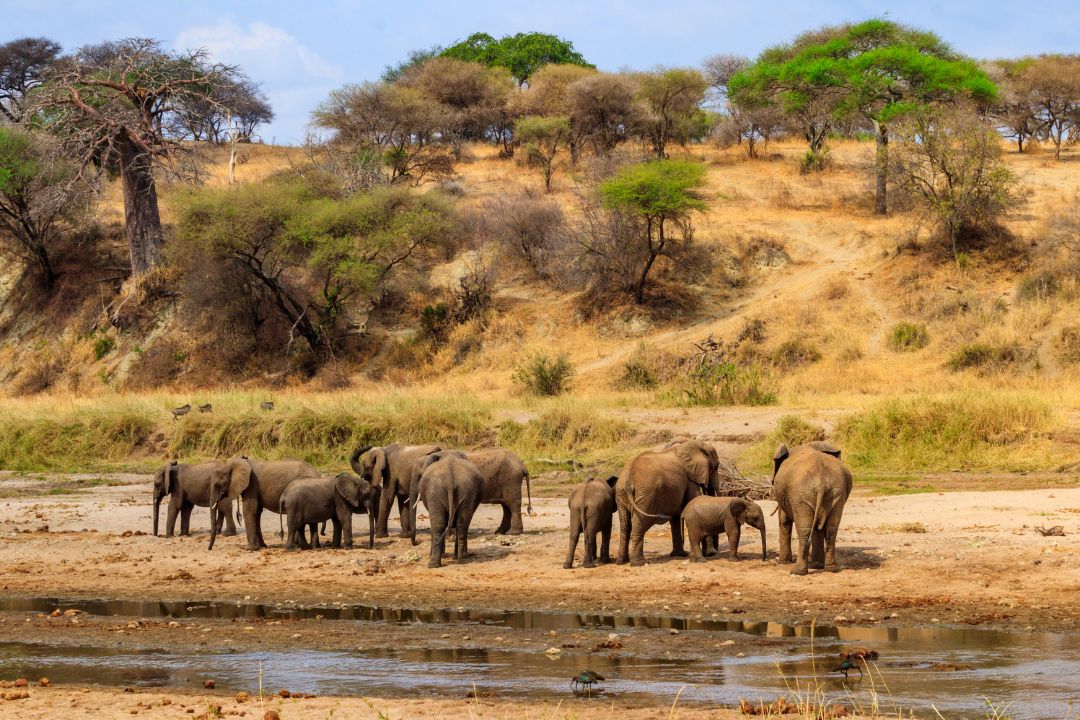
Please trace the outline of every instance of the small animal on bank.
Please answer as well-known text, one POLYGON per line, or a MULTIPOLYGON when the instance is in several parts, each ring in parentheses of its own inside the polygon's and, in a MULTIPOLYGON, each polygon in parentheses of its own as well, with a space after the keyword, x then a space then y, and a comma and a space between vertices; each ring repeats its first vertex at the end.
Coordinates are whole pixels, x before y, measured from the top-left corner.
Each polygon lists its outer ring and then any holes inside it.
POLYGON ((186 415, 190 412, 191 408, 190 402, 180 407, 174 408, 171 411, 174 421, 181 417, 186 415))
POLYGON ((613 514, 616 510, 614 488, 619 476, 611 476, 605 480, 598 478, 591 478, 575 487, 569 495, 570 523, 569 550, 563 567, 569 570, 572 566, 580 534, 585 533, 585 552, 582 568, 594 568, 597 562, 604 563, 612 562, 610 555, 610 544, 613 514), (601 534, 601 545, 599 555, 597 551, 597 534, 601 534))
POLYGON ((260 404, 261 409, 268 411, 274 411, 274 403, 271 401, 265 401, 260 404))
POLYGON ((762 560, 766 560, 766 535, 765 516, 760 506, 749 500, 736 497, 717 497, 702 495, 692 499, 683 510, 682 518, 689 541, 691 560, 697 562, 704 561, 706 544, 709 538, 713 538, 713 545, 718 547, 719 532, 723 531, 727 535, 729 550, 729 560, 737 561, 742 524, 748 525, 759 530, 761 536, 762 560))
POLYGON ((202 404, 198 406, 198 411, 201 413, 213 413, 213 407, 211 403, 205 403, 207 404, 202 404))

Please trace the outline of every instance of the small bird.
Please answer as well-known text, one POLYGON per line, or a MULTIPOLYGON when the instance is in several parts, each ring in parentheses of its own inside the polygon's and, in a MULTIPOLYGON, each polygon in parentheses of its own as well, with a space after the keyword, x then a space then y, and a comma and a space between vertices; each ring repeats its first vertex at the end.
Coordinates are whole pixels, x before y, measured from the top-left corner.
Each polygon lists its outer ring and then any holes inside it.
POLYGON ((270 411, 274 410, 274 403, 271 401, 263 401, 260 406, 263 410, 270 411))
POLYGON ((197 406, 200 413, 213 413, 213 407, 211 403, 208 403, 197 406))
POLYGON ((849 658, 842 661, 839 666, 832 669, 831 672, 842 672, 846 680, 851 669, 858 669, 861 678, 863 676, 863 672, 859 663, 854 660, 849 658))
POLYGON ((591 687, 595 684, 606 679, 594 671, 588 670, 584 670, 572 679, 571 684, 572 690, 576 692, 584 688, 586 694, 591 694, 591 687))
POLYGON ((185 415, 189 413, 191 409, 190 403, 183 406, 171 409, 171 411, 174 421, 180 417, 185 415))

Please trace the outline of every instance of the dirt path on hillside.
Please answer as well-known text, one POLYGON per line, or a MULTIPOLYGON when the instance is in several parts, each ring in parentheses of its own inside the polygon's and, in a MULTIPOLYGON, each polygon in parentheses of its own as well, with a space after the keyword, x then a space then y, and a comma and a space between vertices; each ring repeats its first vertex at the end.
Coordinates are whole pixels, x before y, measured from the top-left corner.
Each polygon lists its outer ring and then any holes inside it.
MULTIPOLYGON (((650 565, 640 568, 610 565, 591 570, 561 568, 566 550, 567 510, 563 499, 538 500, 523 537, 493 536, 498 515, 485 505, 475 520, 471 562, 426 569, 427 536, 417 549, 398 537, 378 541, 377 549, 329 550, 285 554, 276 537, 277 515, 266 513, 263 530, 273 547, 257 554, 242 549, 241 538, 225 538, 213 552, 206 552, 205 509, 194 514, 195 538, 165 538, 133 533, 150 531, 150 487, 140 484, 95 488, 83 494, 4 498, 0 503, 2 595, 34 596, 367 603, 397 607, 463 607, 719 617, 786 622, 828 621, 909 625, 934 622, 1075 630, 1080 624, 1080 489, 934 493, 889 497, 853 497, 847 508, 837 550, 843 571, 796 578, 775 562, 776 525, 770 517, 768 562, 761 562, 754 533, 743 533, 743 562, 735 564, 719 558, 699 565, 666 557, 671 544, 665 527, 650 531, 645 546, 650 565), (1063 525, 1065 537, 1042 537, 1033 527, 1063 525)), ((0 490, 21 481, 10 478, 0 483, 0 490)))

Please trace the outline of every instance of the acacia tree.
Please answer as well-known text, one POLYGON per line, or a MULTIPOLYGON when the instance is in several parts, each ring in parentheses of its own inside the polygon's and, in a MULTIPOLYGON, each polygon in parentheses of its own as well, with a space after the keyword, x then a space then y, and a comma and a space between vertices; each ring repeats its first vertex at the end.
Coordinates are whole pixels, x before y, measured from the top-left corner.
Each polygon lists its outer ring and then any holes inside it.
POLYGON ((0 127, 0 253, 36 271, 44 288, 51 291, 58 277, 54 254, 63 235, 75 226, 89 192, 89 187, 75 178, 77 168, 62 158, 47 138, 16 127, 0 127))
POLYGON ((794 47, 769 50, 748 70, 736 75, 732 82, 733 89, 751 85, 776 92, 783 98, 785 108, 792 113, 813 102, 822 101, 834 107, 837 114, 856 113, 874 126, 877 139, 875 208, 880 215, 887 213, 888 125, 912 109, 929 104, 965 100, 986 104, 996 100, 997 90, 985 73, 973 62, 958 55, 936 35, 885 20, 875 19, 852 25, 825 28, 805 36, 794 47))
POLYGON ((705 168, 701 164, 683 161, 657 161, 627 166, 599 186, 600 199, 607 208, 625 212, 640 221, 640 233, 637 238, 639 254, 628 248, 623 251, 629 254, 640 255, 642 262, 633 281, 633 294, 636 304, 644 304, 649 275, 658 257, 673 254, 674 250, 691 243, 693 232, 691 217, 694 212, 706 210, 707 205, 696 192, 704 183, 705 168))
POLYGON ((706 80, 725 107, 728 127, 736 143, 741 144, 745 139, 747 156, 752 159, 759 157, 759 145, 765 149, 772 137, 781 130, 785 119, 782 110, 770 95, 752 87, 744 87, 737 95, 733 95, 730 88, 732 78, 750 66, 749 58, 733 55, 718 55, 706 59, 703 65, 706 80))
POLYGON ((576 65, 549 64, 541 68, 532 75, 528 87, 517 96, 516 104, 522 116, 565 117, 568 121, 568 130, 566 139, 570 152, 572 163, 576 163, 579 157, 583 140, 582 130, 571 113, 570 106, 569 89, 576 81, 598 73, 593 69, 576 65))
POLYGON ((1080 55, 1047 55, 1032 59, 1025 64, 1018 80, 1021 91, 1029 100, 1034 115, 1040 124, 1040 129, 1045 132, 1055 146, 1055 159, 1060 160, 1062 144, 1073 128, 1080 124, 1080 55))
POLYGON ((230 123, 235 127, 239 139, 249 141, 258 125, 272 121, 274 114, 267 98, 258 84, 245 77, 239 76, 214 88, 212 97, 193 97, 176 109, 176 135, 185 135, 196 141, 208 141, 216 144, 225 142, 229 139, 230 123))
POLYGON ((27 94, 42 82, 44 70, 59 56, 61 49, 59 44, 46 38, 32 38, 28 37, 11 41, 0 46, 0 114, 10 122, 18 124, 22 121, 24 113, 24 105, 27 94))
POLYGON ((518 120, 515 126, 515 134, 520 142, 524 143, 529 160, 540 167, 545 184, 545 191, 551 193, 551 180, 554 170, 554 160, 558 152, 570 139, 570 119, 564 116, 527 116, 518 120))
POLYGON ((1034 109, 1029 87, 1023 82, 1023 71, 1033 62, 1029 57, 1017 60, 998 60, 987 64, 984 68, 988 75, 999 88, 999 101, 992 107, 992 114, 1003 134, 1016 140, 1018 152, 1024 153, 1026 141, 1036 136, 1042 130, 1043 124, 1034 109))
POLYGON ((704 99, 707 86, 705 79, 698 70, 686 68, 659 69, 641 76, 639 86, 639 96, 646 110, 642 124, 645 135, 658 161, 667 157, 667 147, 670 142, 683 142, 689 137, 695 116, 701 114, 700 106, 704 99))
POLYGON ((32 110, 40 124, 57 136, 68 154, 85 169, 92 164, 117 163, 121 177, 125 214, 125 229, 133 277, 141 275, 161 264, 164 239, 158 204, 155 169, 188 177, 196 169, 195 158, 179 141, 183 138, 175 131, 179 110, 205 100, 210 108, 219 108, 216 90, 240 77, 235 67, 210 62, 204 52, 170 53, 152 39, 135 38, 85 48, 52 64, 46 74, 46 82, 37 89, 32 110))
POLYGON ((478 32, 442 51, 443 56, 487 65, 507 68, 520 85, 524 85, 537 70, 546 64, 569 64, 592 68, 582 55, 573 48, 572 42, 550 34, 535 32, 521 33, 497 39, 486 33, 478 32))
POLYGON ((567 109, 580 143, 589 143, 598 155, 608 154, 620 143, 626 140, 637 130, 641 120, 641 111, 636 99, 637 88, 633 78, 622 74, 596 73, 578 79, 567 87, 567 109))

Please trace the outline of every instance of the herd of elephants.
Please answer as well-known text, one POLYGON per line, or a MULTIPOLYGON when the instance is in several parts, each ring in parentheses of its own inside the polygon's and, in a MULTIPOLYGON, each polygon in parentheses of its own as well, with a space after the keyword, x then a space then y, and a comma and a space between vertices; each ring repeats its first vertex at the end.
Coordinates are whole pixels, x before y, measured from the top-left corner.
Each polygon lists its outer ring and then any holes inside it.
MULTIPOLYGON (((388 537, 388 519, 396 498, 402 534, 416 544, 417 506, 423 501, 430 521, 431 547, 428 568, 442 565, 448 532, 453 531, 455 561, 466 560, 468 532, 474 514, 481 503, 502 505, 499 533, 522 533, 522 484, 528 493, 528 513, 532 513, 529 471, 512 451, 496 448, 464 452, 433 445, 393 445, 357 448, 349 459, 353 471, 329 477, 300 459, 267 461, 236 457, 228 461, 187 464, 170 461, 155 475, 153 533, 157 535, 160 504, 169 495, 166 535, 172 537, 179 514, 182 536, 189 533, 189 518, 194 505, 211 508, 210 550, 224 526, 224 535, 236 535, 233 513, 244 523, 249 551, 266 547, 259 522, 264 508, 279 513, 286 550, 319 546, 319 524, 333 523, 332 547, 352 547, 352 515, 359 512, 369 515, 368 545, 373 548, 375 537, 388 537)), ((717 553, 720 531, 727 535, 730 559, 735 561, 743 523, 760 531, 763 561, 766 550, 765 517, 760 507, 749 499, 720 496, 719 457, 713 445, 685 438, 639 454, 627 462, 618 476, 590 479, 572 488, 568 500, 570 511, 569 548, 564 567, 571 569, 580 536, 585 534, 583 568, 611 561, 609 550, 613 514, 619 513, 620 545, 616 562, 642 566, 644 534, 653 525, 671 522, 672 556, 698 561, 717 553), (689 554, 684 547, 684 529, 689 541, 689 554)), ((804 575, 811 569, 836 570, 835 543, 843 509, 852 488, 852 475, 840 459, 840 451, 826 442, 813 442, 790 448, 781 444, 775 452, 771 494, 779 521, 779 562, 794 563, 793 574, 804 575), (793 524, 798 537, 795 556, 790 548, 793 524)))

